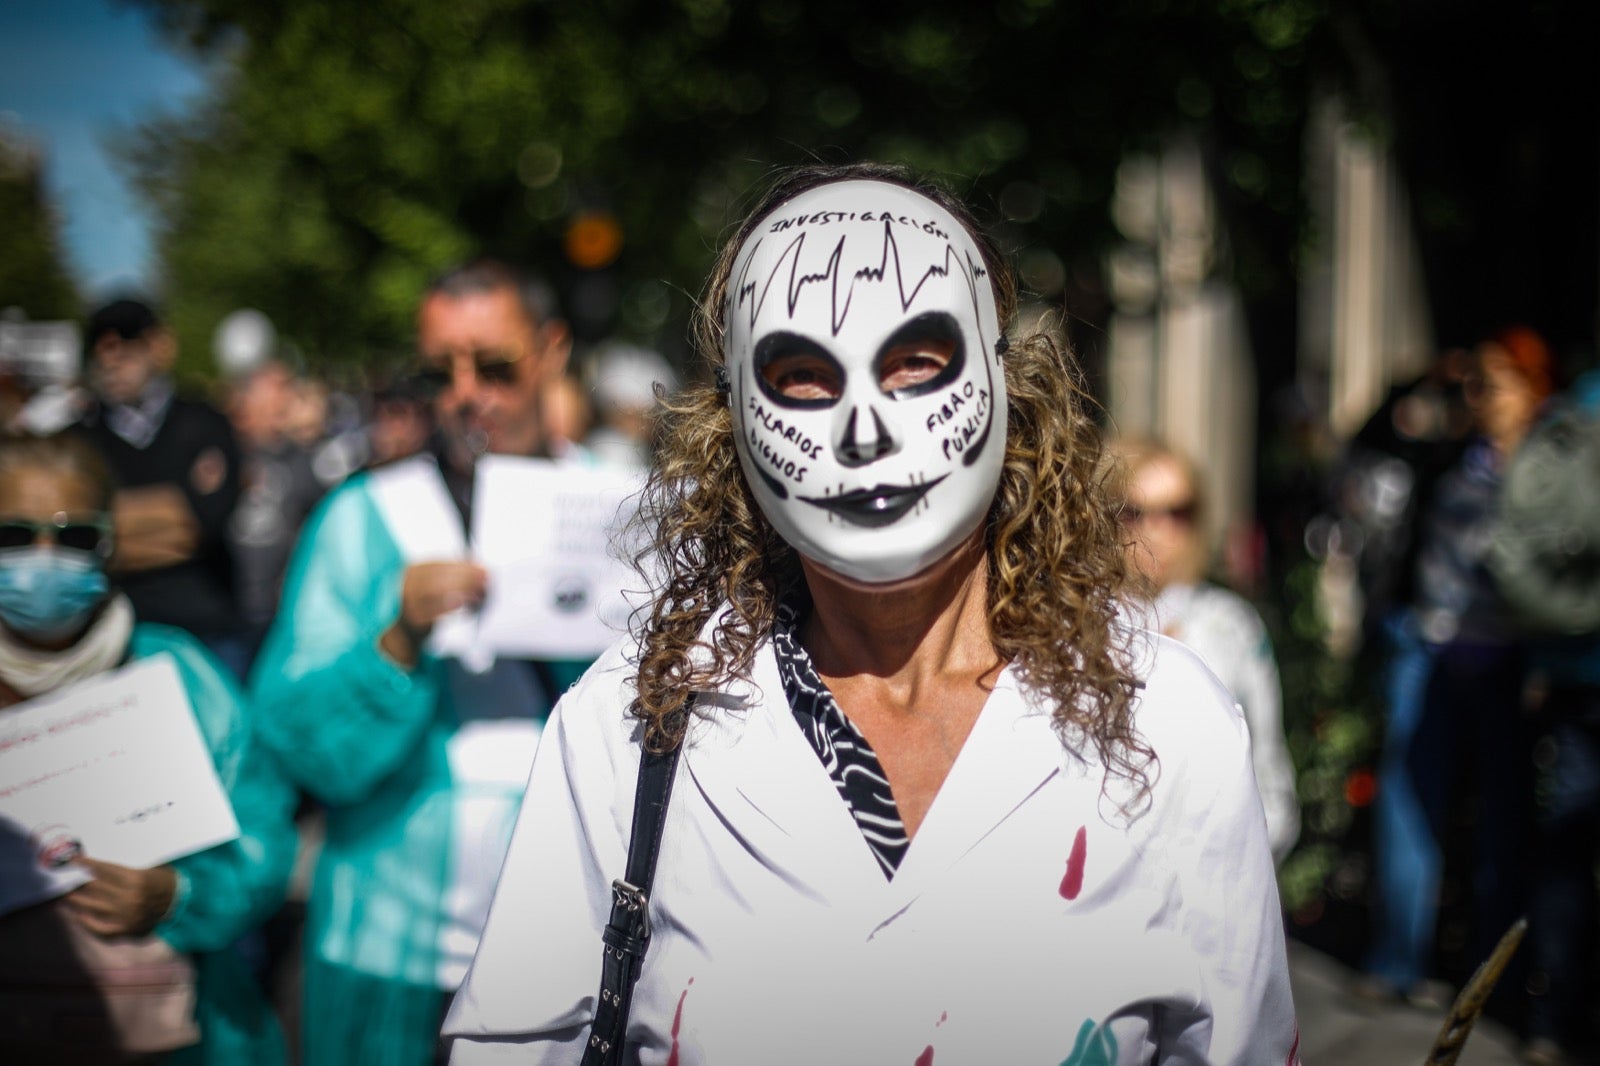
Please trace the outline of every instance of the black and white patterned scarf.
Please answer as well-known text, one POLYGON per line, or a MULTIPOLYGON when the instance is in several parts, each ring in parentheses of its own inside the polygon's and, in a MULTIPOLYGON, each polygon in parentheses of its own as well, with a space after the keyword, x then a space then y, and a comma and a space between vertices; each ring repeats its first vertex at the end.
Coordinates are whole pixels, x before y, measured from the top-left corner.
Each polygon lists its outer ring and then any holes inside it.
POLYGON ((892 879, 910 843, 888 782, 877 756, 867 741, 844 714, 819 675, 796 634, 798 611, 791 603, 780 604, 773 634, 774 649, 787 700, 804 735, 818 754, 886 877, 892 879))

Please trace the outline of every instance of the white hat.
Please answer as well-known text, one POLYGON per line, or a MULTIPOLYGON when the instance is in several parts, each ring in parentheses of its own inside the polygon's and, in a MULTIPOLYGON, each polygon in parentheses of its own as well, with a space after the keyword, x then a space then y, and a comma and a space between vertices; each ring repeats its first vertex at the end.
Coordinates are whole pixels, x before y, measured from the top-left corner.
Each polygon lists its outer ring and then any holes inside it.
POLYGON ((261 366, 272 357, 276 344, 276 329, 266 315, 256 309, 244 308, 230 313, 221 320, 213 335, 213 349, 218 367, 226 377, 239 377, 261 366))
POLYGON ((678 378, 669 363, 656 352, 624 342, 609 342, 600 348, 592 366, 590 378, 595 401, 601 408, 650 408, 655 402, 654 387, 657 382, 670 392, 678 387, 678 378))

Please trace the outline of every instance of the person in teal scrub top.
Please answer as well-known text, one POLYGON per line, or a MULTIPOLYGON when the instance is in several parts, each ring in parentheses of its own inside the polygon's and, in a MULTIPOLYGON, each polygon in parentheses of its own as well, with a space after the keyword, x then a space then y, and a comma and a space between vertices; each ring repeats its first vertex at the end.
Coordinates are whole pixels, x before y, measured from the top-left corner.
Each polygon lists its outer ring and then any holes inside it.
MULTIPOLYGON (((325 809, 326 831, 307 907, 302 1055, 306 1066, 425 1066, 436 1059, 442 1014, 473 957, 546 713, 588 663, 503 659, 461 637, 459 612, 483 603, 490 579, 469 557, 474 465, 480 455, 550 456, 543 402, 567 363, 571 338, 546 289, 499 261, 477 260, 439 276, 419 301, 415 379, 430 388, 437 433, 424 453, 358 474, 330 493, 304 528, 288 573, 280 610, 251 677, 270 741, 296 782, 325 809)), ((588 463, 582 451, 565 451, 559 462, 588 463)))

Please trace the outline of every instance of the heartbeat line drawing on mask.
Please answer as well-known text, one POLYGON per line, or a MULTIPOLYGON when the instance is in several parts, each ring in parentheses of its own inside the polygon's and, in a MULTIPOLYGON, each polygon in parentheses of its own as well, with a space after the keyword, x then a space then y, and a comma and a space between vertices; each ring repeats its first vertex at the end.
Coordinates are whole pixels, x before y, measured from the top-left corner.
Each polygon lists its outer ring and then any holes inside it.
MULTIPOLYGON (((830 325, 833 336, 837 336, 845 324, 857 282, 879 283, 887 281, 892 271, 902 312, 908 310, 925 284, 932 278, 950 276, 952 271, 960 267, 958 249, 946 241, 942 261, 930 262, 908 292, 898 244, 894 238, 893 223, 885 220, 883 231, 883 246, 879 264, 856 270, 841 295, 840 288, 841 275, 840 264, 848 235, 841 235, 827 261, 826 267, 821 273, 801 273, 799 263, 807 234, 802 232, 793 239, 778 258, 764 284, 749 280, 749 272, 760 244, 759 240, 742 269, 736 286, 735 309, 749 305, 749 328, 753 327, 776 279, 787 262, 789 269, 786 299, 788 316, 792 319, 800 299, 808 285, 830 282, 831 299, 830 325)), ((986 272, 966 254, 967 268, 961 272, 976 311, 977 305, 976 279, 986 272)))

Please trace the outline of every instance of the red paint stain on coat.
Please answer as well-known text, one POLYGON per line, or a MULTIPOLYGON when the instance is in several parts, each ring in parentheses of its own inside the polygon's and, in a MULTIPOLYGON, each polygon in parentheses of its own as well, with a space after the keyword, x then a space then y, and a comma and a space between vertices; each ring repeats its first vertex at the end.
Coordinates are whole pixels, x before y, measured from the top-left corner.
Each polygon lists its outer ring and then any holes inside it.
POLYGON ((1079 826, 1067 862, 1066 872, 1059 886, 1059 893, 1062 898, 1072 900, 1078 896, 1082 888, 1086 853, 1086 827, 1079 826))
POLYGON ((936 1023, 936 1027, 942 1026, 948 1019, 948 1011, 941 1012, 940 1020, 936 1023))
POLYGON ((914 1066, 932 1066, 934 1059, 934 1047, 930 1045, 916 1058, 914 1066))
POLYGON ((1294 1032, 1294 1036, 1293 1043, 1285 1061, 1285 1066, 1301 1066, 1298 1050, 1300 1043, 1300 1035, 1297 1023, 1294 1032))
POLYGON ((680 996, 671 1028, 672 1043, 667 1061, 667 1066, 679 1066, 679 1057, 680 1053, 679 1042, 684 1003, 688 990, 688 986, 692 986, 694 980, 691 976, 680 996))

